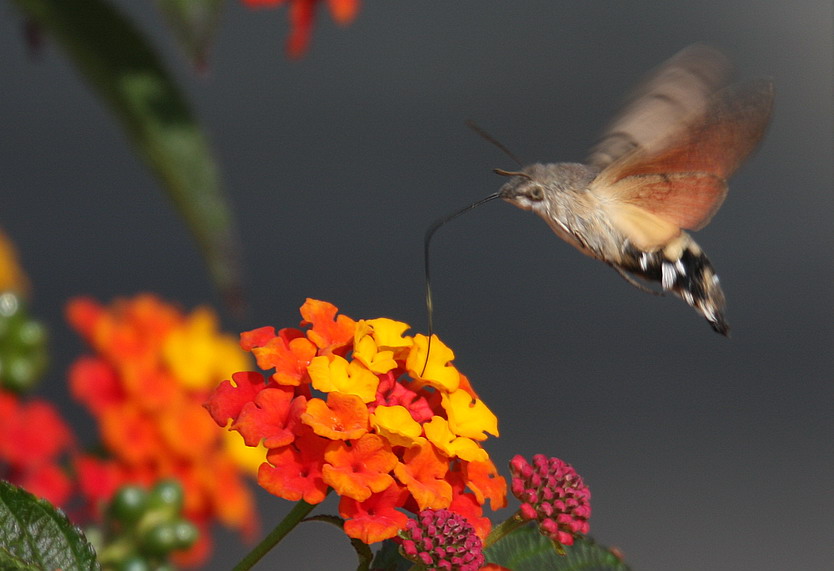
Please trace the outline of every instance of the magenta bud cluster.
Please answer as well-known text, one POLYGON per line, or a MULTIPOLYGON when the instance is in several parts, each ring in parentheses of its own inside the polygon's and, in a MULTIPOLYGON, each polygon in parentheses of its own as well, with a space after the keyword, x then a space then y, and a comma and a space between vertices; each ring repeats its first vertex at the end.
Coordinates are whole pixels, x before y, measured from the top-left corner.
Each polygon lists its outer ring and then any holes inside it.
POLYGON ((485 560, 482 550, 482 544, 473 527, 463 516, 446 509, 434 510, 428 509, 419 513, 416 519, 409 519, 405 529, 400 533, 401 551, 406 558, 431 570, 460 571, 476 571, 484 565, 485 560))
POLYGON ((572 545, 576 536, 580 534, 587 534, 589 530, 589 519, 591 514, 589 490, 572 466, 557 458, 548 458, 541 454, 533 456, 532 464, 520 455, 516 455, 510 462, 512 477, 511 489, 514 496, 522 502, 519 512, 524 520, 536 520, 542 533, 562 545, 572 545))

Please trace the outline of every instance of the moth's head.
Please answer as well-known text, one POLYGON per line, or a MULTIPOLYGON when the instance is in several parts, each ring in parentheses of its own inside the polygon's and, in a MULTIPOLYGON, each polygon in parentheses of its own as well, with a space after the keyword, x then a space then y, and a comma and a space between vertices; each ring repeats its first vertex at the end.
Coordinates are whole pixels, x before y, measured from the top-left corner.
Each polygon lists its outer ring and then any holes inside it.
POLYGON ((546 198, 545 188, 540 173, 537 172, 542 165, 535 164, 526 166, 519 171, 506 171, 499 169, 494 169, 495 173, 509 178, 499 191, 499 197, 508 202, 524 210, 532 210, 542 206, 546 198))
POLYGON ((520 171, 506 171, 495 169, 496 173, 510 178, 499 190, 499 197, 525 210, 542 211, 564 208, 565 204, 577 193, 585 192, 598 173, 598 169, 578 163, 559 163, 545 164, 537 163, 523 167, 520 171))

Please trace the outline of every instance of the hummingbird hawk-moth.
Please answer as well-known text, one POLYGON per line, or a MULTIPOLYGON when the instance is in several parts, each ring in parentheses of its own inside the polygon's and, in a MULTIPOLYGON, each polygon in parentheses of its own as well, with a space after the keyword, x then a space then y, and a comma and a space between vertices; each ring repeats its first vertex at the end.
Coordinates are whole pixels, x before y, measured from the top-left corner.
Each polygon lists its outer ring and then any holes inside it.
POLYGON ((494 170, 509 178, 497 192, 434 223, 426 233, 425 250, 429 331, 432 327, 431 291, 428 276, 428 245, 433 232, 447 221, 487 201, 498 198, 539 215, 559 237, 583 253, 610 266, 635 287, 655 293, 633 278, 659 283, 663 291, 672 291, 705 317, 714 330, 727 336, 729 329, 725 316, 725 299, 716 274, 708 258, 686 230, 698 230, 708 223, 727 196, 727 179, 760 142, 771 116, 773 96, 772 83, 764 78, 726 85, 731 67, 725 56, 707 46, 695 45, 681 51, 649 75, 593 147, 585 163, 534 163, 514 171, 494 170))

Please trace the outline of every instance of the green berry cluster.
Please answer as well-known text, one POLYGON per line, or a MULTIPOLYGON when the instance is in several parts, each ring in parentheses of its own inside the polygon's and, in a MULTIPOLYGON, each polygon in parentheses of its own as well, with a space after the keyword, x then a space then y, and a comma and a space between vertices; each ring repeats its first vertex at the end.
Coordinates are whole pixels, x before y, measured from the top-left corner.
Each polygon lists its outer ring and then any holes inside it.
POLYGON ((184 499, 182 486, 175 480, 165 480, 160 482, 149 491, 134 485, 123 486, 114 495, 106 509, 105 529, 98 542, 99 561, 105 570, 131 571, 166 571, 176 569, 169 560, 172 552, 189 548, 198 540, 198 529, 181 515, 184 499))
POLYGON ((47 367, 46 329, 41 323, 31 318, 24 302, 17 294, 3 291, 0 295, 0 389, 20 393, 31 390, 39 380, 47 367))

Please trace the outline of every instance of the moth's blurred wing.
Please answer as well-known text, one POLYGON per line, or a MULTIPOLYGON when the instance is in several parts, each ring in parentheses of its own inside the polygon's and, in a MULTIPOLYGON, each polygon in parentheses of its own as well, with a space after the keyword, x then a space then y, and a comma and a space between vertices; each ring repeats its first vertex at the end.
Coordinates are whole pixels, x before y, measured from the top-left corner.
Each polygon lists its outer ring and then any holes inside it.
POLYGON ((687 118, 703 113, 712 95, 725 85, 732 69, 729 61, 717 50, 701 44, 696 44, 684 49, 650 73, 628 97, 626 104, 615 120, 607 127, 598 143, 591 150, 587 162, 601 170, 625 155, 639 148, 656 148, 658 139, 665 139, 670 129, 678 128, 687 118))
POLYGON ((680 228, 696 230, 706 225, 722 204, 727 194, 727 185, 724 179, 714 175, 702 173, 674 173, 672 174, 650 174, 629 176, 597 192, 615 199, 615 203, 622 203, 638 206, 680 228))
POLYGON ((598 196, 633 204, 683 228, 697 230, 707 224, 724 200, 727 190, 725 179, 730 176, 759 143, 770 120, 773 98, 772 82, 762 79, 732 85, 714 94, 704 109, 676 126, 666 126, 666 135, 645 146, 636 148, 605 168, 593 182, 592 189, 598 196))
POLYGON ((637 206, 623 202, 610 202, 603 205, 609 219, 616 229, 641 251, 651 252, 662 248, 681 233, 680 228, 676 225, 637 206))

